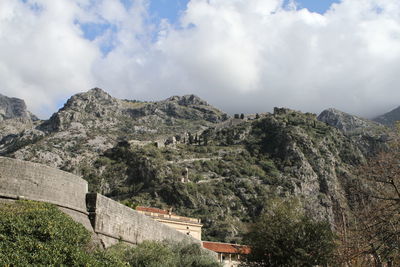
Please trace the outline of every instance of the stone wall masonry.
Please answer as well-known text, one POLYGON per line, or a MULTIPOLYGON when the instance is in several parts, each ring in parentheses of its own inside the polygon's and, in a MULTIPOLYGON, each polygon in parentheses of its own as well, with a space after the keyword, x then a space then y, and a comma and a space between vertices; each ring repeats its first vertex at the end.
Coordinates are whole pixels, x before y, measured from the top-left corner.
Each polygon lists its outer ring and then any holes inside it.
MULTIPOLYGON (((0 204, 6 202, 14 201, 17 199, 25 199, 46 202, 57 205, 60 210, 72 217, 75 221, 84 225, 88 230, 92 232, 94 242, 101 242, 105 248, 120 241, 126 242, 130 244, 137 244, 147 240, 159 241, 164 240, 181 241, 185 240, 190 243, 201 243, 201 241, 195 239, 170 227, 156 221, 136 211, 102 195, 94 193, 88 193, 88 185, 86 181, 79 177, 63 171, 35 163, 8 158, 0 157, 0 204)), ((213 253, 207 250, 211 255, 213 253)))
POLYGON ((128 207, 99 194, 92 193, 87 196, 88 209, 90 213, 91 220, 94 230, 102 241, 105 247, 109 246, 116 243, 120 240, 132 244, 137 244, 147 240, 161 241, 164 240, 181 241, 185 240, 191 243, 201 243, 200 241, 193 238, 170 227, 156 221, 151 218, 140 213, 128 207))
POLYGON ((87 214, 87 211, 85 198, 88 191, 88 186, 86 181, 72 174, 56 169, 45 166, 40 164, 24 161, 8 158, 0 157, 0 194, 2 197, 17 198, 24 198, 32 200, 42 201, 52 203, 58 206, 63 207, 87 214))
POLYGON ((51 203, 57 205, 61 210, 69 215, 76 221, 83 224, 89 231, 93 232, 88 216, 86 205, 86 195, 88 191, 88 185, 86 181, 79 177, 63 171, 45 166, 40 164, 3 157, 0 157, 0 198, 13 200, 18 199, 26 199, 51 203))

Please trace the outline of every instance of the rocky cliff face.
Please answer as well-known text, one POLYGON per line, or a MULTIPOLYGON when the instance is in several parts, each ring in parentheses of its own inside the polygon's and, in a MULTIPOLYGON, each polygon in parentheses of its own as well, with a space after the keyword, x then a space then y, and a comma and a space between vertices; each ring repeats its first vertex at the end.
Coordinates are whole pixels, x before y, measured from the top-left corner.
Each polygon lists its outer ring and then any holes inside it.
POLYGON ((32 128, 34 124, 38 119, 37 117, 28 111, 24 100, 16 98, 11 98, 0 94, 0 140, 6 137, 10 138, 14 138, 16 134, 17 134, 26 129, 32 128))
POLYGON ((343 112, 333 108, 330 108, 325 110, 318 116, 318 120, 326 123, 340 130, 345 133, 351 133, 357 131, 362 131, 368 128, 372 128, 381 126, 378 123, 365 119, 343 112))
POLYGON ((119 140, 158 141, 163 143, 168 139, 175 136, 183 135, 187 132, 199 132, 214 124, 226 120, 228 116, 199 98, 193 95, 178 97, 174 97, 158 102, 142 102, 116 99, 101 89, 95 88, 87 92, 73 95, 60 110, 52 115, 50 119, 42 122, 38 125, 25 130, 13 138, 4 139, 0 141, 0 154, 37 162, 43 163, 79 174, 81 165, 87 162, 91 162, 95 157, 116 144, 119 140))
POLYGON ((336 109, 331 108, 326 110, 325 110, 318 116, 318 120, 336 128, 343 132, 347 136, 360 148, 365 155, 373 155, 387 148, 387 142, 391 139, 392 130, 379 123, 343 112, 336 109))
POLYGON ((394 124, 398 121, 400 121, 400 107, 397 107, 397 108, 389 112, 375 118, 373 120, 384 125, 390 126, 394 126, 394 124))
POLYGON ((32 114, 28 111, 25 103, 24 100, 16 98, 11 98, 0 94, 0 121, 8 119, 21 118, 35 120, 37 120, 37 117, 32 114))

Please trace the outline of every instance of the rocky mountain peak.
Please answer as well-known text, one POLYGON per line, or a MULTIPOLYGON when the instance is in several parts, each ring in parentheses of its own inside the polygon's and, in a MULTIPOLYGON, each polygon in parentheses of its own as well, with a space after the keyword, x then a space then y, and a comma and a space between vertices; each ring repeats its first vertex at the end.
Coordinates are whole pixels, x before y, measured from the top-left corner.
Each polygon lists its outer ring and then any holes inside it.
POLYGON ((99 88, 94 88, 86 92, 76 94, 71 97, 67 102, 62 109, 63 110, 70 108, 81 108, 90 105, 96 104, 109 105, 113 105, 117 104, 118 101, 103 90, 99 88))
POLYGON ((114 120, 114 115, 118 112, 120 105, 120 100, 114 98, 100 88, 94 88, 86 92, 76 94, 69 98, 68 100, 60 110, 52 115, 50 119, 43 124, 41 128, 46 131, 59 131, 67 128, 74 122, 86 125, 91 125, 96 122, 101 123, 105 120, 114 120))
POLYGON ((389 112, 375 118, 373 120, 376 122, 383 124, 383 125, 392 126, 394 125, 396 121, 400 121, 400 106, 389 112))
POLYGON ((181 105, 186 105, 184 106, 191 105, 208 105, 208 103, 197 96, 192 94, 190 95, 186 95, 182 96, 180 100, 177 102, 181 105))
POLYGON ((378 123, 346 113, 339 110, 332 108, 330 108, 325 110, 318 116, 318 120, 326 123, 331 126, 335 127, 345 133, 349 133, 357 130, 361 130, 367 128, 379 127, 380 125, 378 123))
POLYGON ((35 120, 37 120, 37 117, 28 111, 24 100, 17 98, 11 98, 0 94, 0 121, 8 119, 19 118, 35 120))
POLYGON ((178 96, 173 96, 167 99, 166 100, 166 101, 171 102, 176 102, 180 105, 184 106, 195 105, 201 105, 208 106, 209 104, 204 100, 197 96, 193 94, 188 94, 190 95, 178 96))

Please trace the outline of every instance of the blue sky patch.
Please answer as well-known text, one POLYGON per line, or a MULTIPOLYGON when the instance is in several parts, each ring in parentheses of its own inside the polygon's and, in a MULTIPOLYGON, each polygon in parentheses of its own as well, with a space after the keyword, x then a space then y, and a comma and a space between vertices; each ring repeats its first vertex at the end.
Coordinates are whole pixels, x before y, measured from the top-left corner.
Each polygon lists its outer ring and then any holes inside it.
POLYGON ((339 0, 298 0, 296 1, 298 4, 299 8, 305 8, 312 12, 316 12, 322 14, 324 14, 330 7, 333 3, 338 3, 341 1, 339 0))
POLYGON ((117 30, 116 26, 108 23, 81 23, 83 24, 78 23, 80 27, 84 34, 84 38, 89 40, 92 41, 97 37, 102 35, 108 30, 112 30, 110 31, 116 32, 117 30))
POLYGON ((99 47, 103 55, 106 55, 115 48, 115 42, 112 38, 112 35, 116 33, 118 29, 116 25, 111 24, 107 23, 79 23, 77 20, 75 23, 80 27, 83 33, 85 39, 92 41, 96 39, 98 37, 104 35, 107 31, 111 31, 111 35, 110 38, 107 38, 100 43, 99 47))
POLYGON ((127 10, 129 10, 132 6, 133 2, 132 4, 132 0, 120 0, 120 2, 124 5, 127 10))
POLYGON ((190 0, 150 0, 149 11, 149 12, 152 17, 153 22, 159 23, 158 22, 162 19, 168 19, 171 24, 176 24, 178 21, 181 14, 186 8, 189 1, 190 0))

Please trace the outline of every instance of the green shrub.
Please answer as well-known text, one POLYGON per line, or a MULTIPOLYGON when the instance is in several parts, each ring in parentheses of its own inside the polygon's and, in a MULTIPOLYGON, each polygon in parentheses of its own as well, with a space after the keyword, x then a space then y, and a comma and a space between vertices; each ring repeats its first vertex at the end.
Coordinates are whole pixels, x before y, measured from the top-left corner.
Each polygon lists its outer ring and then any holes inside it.
POLYGON ((125 259, 129 262, 131 266, 142 267, 157 267, 159 266, 172 267, 176 266, 176 258, 172 251, 166 244, 157 242, 145 241, 137 246, 137 247, 132 249, 128 249, 125 254, 125 259))
POLYGON ((220 266, 212 256, 210 255, 197 244, 191 244, 184 242, 177 242, 167 241, 161 242, 149 241, 145 241, 134 248, 121 244, 112 247, 108 250, 107 254, 113 257, 122 258, 128 262, 129 262, 130 266, 141 267, 160 267, 158 266, 167 267, 218 267, 220 266))
POLYGON ((220 266, 212 256, 208 254, 197 244, 188 244, 184 242, 178 243, 169 243, 169 245, 176 256, 178 261, 177 267, 218 267, 220 266))
POLYGON ((17 201, 0 205, 0 263, 6 266, 24 266, 41 265, 52 266, 56 265, 79 266, 125 266, 122 262, 103 253, 95 250, 94 246, 90 244, 91 234, 80 224, 75 222, 68 216, 63 213, 52 204, 29 201, 17 201))

